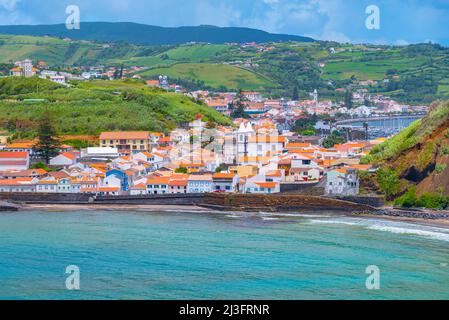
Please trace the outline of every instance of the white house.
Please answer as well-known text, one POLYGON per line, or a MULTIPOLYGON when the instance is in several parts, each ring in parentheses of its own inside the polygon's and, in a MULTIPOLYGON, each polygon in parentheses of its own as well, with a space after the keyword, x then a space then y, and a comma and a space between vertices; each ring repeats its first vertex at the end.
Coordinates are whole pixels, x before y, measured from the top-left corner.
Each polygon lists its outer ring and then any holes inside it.
POLYGON ((166 162, 166 160, 164 156, 163 155, 156 152, 152 153, 146 152, 141 152, 132 156, 134 161, 135 160, 142 161, 150 163, 154 168, 158 169, 163 166, 166 162))
POLYGON ((266 136, 260 135, 249 138, 247 149, 248 153, 247 151, 248 156, 252 157, 272 155, 281 152, 284 148, 285 142, 285 138, 277 135, 268 135, 266 136))
POLYGON ((169 192, 169 188, 168 183, 169 185, 170 178, 166 177, 155 177, 153 178, 149 178, 146 183, 148 194, 168 194, 169 192))
POLYGON ((75 164, 76 162, 76 156, 70 153, 62 153, 57 156, 51 159, 50 160, 50 166, 65 167, 67 167, 75 164))
POLYGON ((135 185, 130 188, 130 195, 146 195, 148 194, 147 187, 145 183, 142 183, 135 185))
POLYGON ((71 184, 72 180, 69 178, 63 178, 58 180, 57 191, 57 193, 73 193, 71 184))
POLYGON ((212 175, 208 174, 209 175, 191 175, 188 180, 187 188, 187 192, 190 193, 209 193, 213 191, 214 189, 214 185, 212 175))
POLYGON ((81 158, 100 159, 112 159, 116 158, 120 156, 119 152, 117 148, 107 147, 91 147, 93 148, 89 148, 82 150, 81 154, 81 158))
POLYGON ((0 152, 0 171, 19 171, 28 169, 30 161, 29 153, 25 152, 0 152))
POLYGON ((306 155, 301 154, 297 154, 291 160, 291 167, 286 178, 286 182, 304 182, 319 181, 322 177, 323 173, 323 169, 314 161, 313 157, 306 155))
POLYGON ((243 193, 265 194, 280 193, 280 183, 279 178, 277 174, 273 174, 272 176, 267 176, 258 174, 260 175, 253 176, 246 179, 243 186, 241 186, 243 193))
POLYGON ((36 192, 39 193, 57 193, 58 191, 58 181, 55 179, 43 179, 45 180, 40 180, 36 185, 36 192))
POLYGON ((178 179, 174 178, 176 179, 170 179, 168 183, 168 188, 169 194, 186 194, 187 192, 188 180, 185 178, 178 179))
POLYGON ((357 195, 359 192, 359 181, 356 169, 354 169, 343 168, 330 171, 327 174, 327 179, 326 184, 325 191, 327 195, 341 195, 345 196, 352 195, 357 195))
POLYGON ((112 174, 104 178, 101 183, 100 188, 118 188, 120 192, 120 190, 122 185, 122 180, 115 175, 112 174))
POLYGON ((34 178, 16 178, 18 179, 14 179, 0 180, 0 193, 6 193, 10 192, 19 193, 28 193, 35 192, 36 183, 38 182, 38 179, 34 178))
POLYGON ((222 192, 231 193, 236 192, 238 191, 239 181, 239 177, 237 174, 231 173, 217 173, 213 175, 214 191, 215 192, 222 192))

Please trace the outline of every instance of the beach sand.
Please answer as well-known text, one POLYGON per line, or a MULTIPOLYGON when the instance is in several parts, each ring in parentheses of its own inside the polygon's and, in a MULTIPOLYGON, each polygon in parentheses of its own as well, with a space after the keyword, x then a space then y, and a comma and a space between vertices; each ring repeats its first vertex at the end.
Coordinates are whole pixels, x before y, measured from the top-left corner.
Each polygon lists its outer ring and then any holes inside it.
POLYGON ((55 204, 26 204, 20 209, 25 210, 33 210, 56 211, 79 211, 83 210, 92 211, 96 210, 109 211, 124 211, 128 210, 135 211, 161 212, 166 211, 182 211, 207 212, 211 210, 205 208, 194 206, 168 205, 123 205, 119 204, 113 205, 82 205, 84 204, 77 205, 55 204))
MULTIPOLYGON (((204 213, 211 212, 211 208, 205 208, 197 206, 165 205, 103 205, 81 204, 77 205, 55 204, 26 204, 20 209, 28 211, 35 210, 40 210, 52 212, 61 212, 80 211, 84 210, 89 211, 101 210, 104 211, 126 211, 155 212, 174 212, 178 211, 187 212, 193 212, 204 213)), ((405 222, 415 224, 444 228, 449 229, 449 219, 428 219, 418 218, 400 217, 369 214, 340 214, 344 216, 371 219, 379 219, 392 221, 405 222)), ((277 212, 272 212, 274 216, 277 212)), ((219 210, 217 213, 221 213, 219 210)))

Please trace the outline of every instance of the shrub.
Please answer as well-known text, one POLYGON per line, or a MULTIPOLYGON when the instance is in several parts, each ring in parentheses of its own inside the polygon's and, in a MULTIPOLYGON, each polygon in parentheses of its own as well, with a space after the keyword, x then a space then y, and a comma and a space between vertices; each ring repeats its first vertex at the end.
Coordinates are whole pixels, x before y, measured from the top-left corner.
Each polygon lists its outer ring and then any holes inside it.
POLYGON ((416 194, 416 186, 413 186, 409 188, 409 190, 401 197, 396 199, 394 203, 395 203, 395 205, 404 207, 408 208, 415 207, 417 206, 418 198, 416 194))
POLYGON ((442 173, 446 170, 447 166, 446 164, 437 164, 435 170, 437 174, 441 174, 442 173))
POLYGON ((175 172, 175 173, 186 174, 188 173, 188 169, 185 167, 180 167, 176 169, 175 172))
POLYGON ((400 191, 400 182, 399 178, 397 174, 393 169, 387 168, 382 168, 377 171, 377 181, 381 190, 384 192, 388 199, 389 198, 390 198, 396 194, 400 191))
POLYGON ((424 193, 419 199, 417 202, 417 206, 420 207, 434 209, 446 209, 449 205, 449 197, 433 194, 428 193, 424 193))

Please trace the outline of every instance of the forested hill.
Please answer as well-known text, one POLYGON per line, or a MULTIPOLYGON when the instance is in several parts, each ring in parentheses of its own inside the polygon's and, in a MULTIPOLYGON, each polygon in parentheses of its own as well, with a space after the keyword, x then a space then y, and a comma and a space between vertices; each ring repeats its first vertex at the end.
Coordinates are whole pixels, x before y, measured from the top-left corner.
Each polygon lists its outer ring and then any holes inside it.
POLYGON ((274 34, 255 29, 247 28, 204 26, 179 27, 175 28, 162 27, 133 23, 83 22, 79 30, 68 30, 64 24, 48 25, 32 25, 0 26, 0 33, 4 34, 38 36, 48 36, 81 40, 93 40, 101 42, 125 42, 140 45, 172 45, 193 42, 200 42, 220 44, 224 43, 267 42, 295 41, 308 42, 313 42, 314 40, 310 38, 292 35, 274 34))

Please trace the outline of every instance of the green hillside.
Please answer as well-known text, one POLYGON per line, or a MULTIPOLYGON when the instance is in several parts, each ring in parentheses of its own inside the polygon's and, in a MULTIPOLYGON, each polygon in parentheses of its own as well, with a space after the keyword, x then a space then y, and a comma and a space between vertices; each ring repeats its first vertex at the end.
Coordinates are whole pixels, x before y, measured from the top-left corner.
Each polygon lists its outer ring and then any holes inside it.
POLYGON ((247 70, 232 66, 222 64, 200 63, 181 63, 168 67, 152 69, 144 72, 139 75, 153 77, 163 74, 175 79, 180 78, 188 80, 198 80, 203 81, 206 85, 216 88, 223 86, 229 89, 234 89, 242 88, 248 90, 262 90, 266 87, 271 87, 275 85, 265 78, 247 70))
POLYGON ((309 42, 316 41, 311 38, 293 35, 279 34, 273 34, 261 30, 241 27, 220 27, 209 25, 178 27, 161 27, 129 22, 81 22, 82 27, 78 30, 68 30, 65 24, 43 25, 0 25, 0 33, 16 35, 22 35, 43 36, 48 35, 63 38, 68 37, 79 40, 85 40, 107 42, 125 42, 140 45, 171 45, 194 42, 221 44, 226 43, 267 42, 271 41, 276 42, 298 41, 309 42))
POLYGON ((449 207, 449 153, 449 101, 433 104, 431 112, 424 118, 416 122, 396 136, 373 149, 370 154, 363 160, 379 167, 376 179, 379 189, 385 193, 390 200, 396 199, 396 204, 406 206, 421 206, 433 208, 444 208, 449 207))
POLYGON ((70 88, 60 86, 48 81, 37 78, 24 79, 18 78, 2 78, 0 82, 0 128, 7 130, 21 138, 34 136, 36 129, 36 121, 44 110, 48 109, 54 116, 55 125, 61 134, 76 135, 96 135, 102 131, 127 130, 143 130, 168 132, 180 124, 194 120, 196 114, 202 114, 206 121, 210 120, 223 124, 232 124, 229 119, 209 107, 197 104, 185 96, 156 89, 147 89, 142 82, 129 80, 125 81, 96 81, 76 83, 70 88), (46 99, 41 101, 35 99, 46 99))
MULTIPOLYGON (((225 44, 190 44, 159 46, 148 46, 123 43, 102 43, 43 37, 0 35, 0 63, 11 63, 19 59, 30 58, 34 60, 45 60, 52 68, 76 66, 138 66, 148 69, 139 74, 148 80, 162 74, 166 74, 189 89, 204 89, 217 88, 253 90, 259 90, 272 97, 291 97, 296 86, 301 97, 308 97, 310 92, 317 88, 321 98, 342 99, 342 95, 335 90, 338 88, 357 89, 360 80, 381 80, 378 85, 367 87, 371 94, 384 94, 404 103, 420 104, 429 103, 437 99, 449 99, 449 48, 431 44, 422 44, 406 46, 349 45, 330 42, 299 42, 267 43, 260 46, 245 46, 225 44)), ((0 64, 0 73, 5 69, 0 64)))

